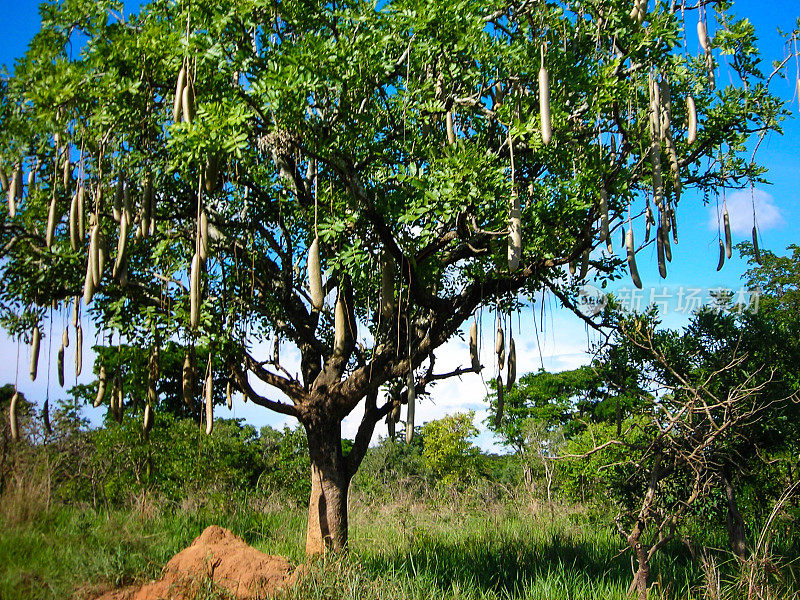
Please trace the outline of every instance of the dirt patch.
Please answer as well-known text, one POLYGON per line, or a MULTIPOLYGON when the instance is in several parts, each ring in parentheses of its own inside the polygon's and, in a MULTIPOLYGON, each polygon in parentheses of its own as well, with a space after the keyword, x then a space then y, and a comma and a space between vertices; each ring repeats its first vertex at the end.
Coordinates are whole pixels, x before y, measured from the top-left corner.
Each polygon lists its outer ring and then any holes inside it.
POLYGON ((138 587, 131 587, 106 593, 98 597, 97 600, 191 600, 210 585, 226 590, 236 600, 252 600, 270 597, 281 588, 293 585, 299 572, 284 558, 265 554, 250 546, 230 531, 217 526, 209 526, 191 545, 176 555, 167 563, 161 579, 138 587))

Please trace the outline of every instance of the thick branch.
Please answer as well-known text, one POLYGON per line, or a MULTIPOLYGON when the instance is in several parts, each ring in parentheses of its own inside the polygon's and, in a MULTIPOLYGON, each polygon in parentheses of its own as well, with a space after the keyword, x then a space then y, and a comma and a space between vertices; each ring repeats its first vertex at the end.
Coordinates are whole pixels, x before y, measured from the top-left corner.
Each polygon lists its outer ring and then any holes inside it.
POLYGON ((235 382, 238 388, 254 403, 279 413, 295 417, 299 419, 299 412, 295 407, 290 405, 263 397, 256 393, 250 385, 247 379, 246 374, 234 367, 232 371, 235 382))

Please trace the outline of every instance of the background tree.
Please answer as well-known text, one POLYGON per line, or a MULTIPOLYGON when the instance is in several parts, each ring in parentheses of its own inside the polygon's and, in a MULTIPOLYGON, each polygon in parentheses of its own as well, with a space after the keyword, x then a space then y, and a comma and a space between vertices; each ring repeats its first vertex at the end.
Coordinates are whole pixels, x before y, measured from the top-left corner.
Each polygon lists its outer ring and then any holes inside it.
POLYGON ((564 427, 568 429, 581 426, 575 418, 588 417, 592 407, 604 396, 603 383, 593 366, 583 366, 576 369, 555 373, 543 371, 523 375, 513 388, 504 393, 502 420, 496 420, 498 405, 496 391, 487 398, 490 404, 490 413, 485 422, 505 443, 519 453, 524 451, 528 434, 528 421, 535 422, 538 429, 551 430, 564 427))
MULTIPOLYGON (((547 498, 552 508, 552 491, 555 473, 555 459, 561 453, 556 450, 566 441, 580 435, 589 425, 601 423, 616 423, 617 435, 621 433, 622 422, 637 410, 643 403, 648 394, 639 387, 638 365, 630 360, 629 351, 621 345, 613 344, 604 347, 603 359, 575 369, 554 373, 543 371, 523 375, 513 388, 504 392, 503 419, 497 420, 497 392, 489 395, 490 410, 485 424, 521 457, 525 481, 529 487, 534 486, 534 471, 543 472, 547 498)), ((578 483, 577 493, 582 499, 587 490, 578 483)))
MULTIPOLYGON (((379 386, 402 377, 409 411, 429 383, 468 371, 434 372, 434 354, 483 305, 511 312, 521 299, 545 287, 574 307, 562 285, 565 267, 578 263, 601 279, 616 275, 625 264, 612 253, 590 253, 626 227, 630 268, 635 280, 633 218, 657 222, 660 263, 665 272, 681 189, 711 190, 758 177, 763 169, 741 153, 750 135, 775 130, 784 113, 759 66, 752 25, 731 15, 727 2, 686 7, 687 30, 695 31, 694 16, 715 9, 720 25, 701 60, 680 49, 682 20, 664 4, 631 10, 628 2, 416 2, 310 4, 302 0, 155 2, 123 20, 116 1, 43 3, 41 31, 0 88, 0 166, 8 175, 9 212, 0 229, 0 301, 8 329, 18 333, 74 304, 77 324, 91 322, 103 341, 145 348, 151 380, 161 377, 157 349, 168 341, 207 348, 250 401, 301 421, 307 436, 312 471, 307 550, 341 549, 347 544, 347 492, 378 421, 397 408, 397 397, 379 404, 379 386), (341 447, 341 421, 363 401, 364 415, 349 453, 341 447), (715 54, 725 52, 734 85, 714 86, 715 54), (282 343, 299 354, 299 369, 287 362, 282 343)), ((211 428, 211 401, 204 413, 211 428)), ((205 371, 206 389, 216 381, 205 371)))
MULTIPOLYGON (((767 250, 759 252, 760 263, 756 258, 752 245, 746 243, 739 246, 742 255, 749 259, 749 268, 743 277, 748 287, 758 292, 756 311, 745 311, 742 316, 741 330, 759 355, 759 359, 776 372, 776 384, 790 390, 800 390, 800 372, 797 367, 800 363, 800 319, 797 315, 800 301, 800 248, 795 245, 790 245, 786 256, 779 256, 767 250)), ((785 477, 790 486, 800 480, 800 465, 796 459, 800 454, 800 421, 790 412, 779 412, 769 421, 770 427, 762 432, 766 437, 761 442, 769 441, 773 459, 783 472, 776 480, 780 481, 785 477)), ((777 478, 768 477, 761 479, 763 483, 774 482, 777 478)))
POLYGON ((655 308, 641 315, 620 315, 613 343, 597 358, 601 364, 609 354, 628 356, 630 370, 639 374, 636 386, 649 394, 641 394, 639 405, 616 432, 608 424, 590 428, 571 440, 566 455, 588 459, 579 469, 600 481, 600 485, 618 504, 617 527, 639 564, 630 589, 645 599, 652 557, 671 540, 676 539, 689 516, 702 505, 714 504, 714 497, 723 499, 731 549, 742 561, 748 558, 745 521, 739 508, 737 490, 756 474, 774 469, 785 449, 796 444, 796 432, 788 423, 797 412, 796 366, 790 368, 785 361, 796 354, 797 342, 782 337, 767 313, 752 312, 752 307, 736 306, 722 297, 716 306, 700 309, 683 332, 660 328, 655 308))
MULTIPOLYGON (((213 378, 217 383, 212 389, 212 406, 216 407, 227 403, 227 378, 224 362, 210 354, 207 347, 196 346, 189 352, 179 344, 172 341, 165 341, 159 346, 158 359, 158 377, 152 380, 150 368, 151 349, 124 344, 112 346, 96 346, 97 357, 93 371, 99 378, 89 385, 79 384, 69 390, 69 394, 87 403, 108 402, 115 386, 119 386, 127 399, 127 412, 141 416, 148 401, 148 389, 153 381, 155 396, 149 400, 157 413, 169 413, 177 417, 188 417, 200 422, 204 415, 205 405, 194 400, 203 392, 206 370, 210 369, 213 378), (101 368, 105 368, 105 393, 99 394, 101 368), (194 367, 187 373, 184 365, 188 355, 194 367)), ((107 415, 108 419, 116 419, 122 416, 109 411, 107 415)))
POLYGON ((534 465, 543 471, 546 485, 546 498, 552 517, 554 516, 553 495, 553 487, 557 463, 555 459, 561 454, 565 440, 563 427, 559 426, 548 428, 540 421, 529 419, 525 421, 525 445, 522 453, 526 478, 526 483, 530 484, 532 480, 531 472, 534 465))
MULTIPOLYGON (((5 490, 9 478, 13 472, 14 460, 14 454, 10 423, 10 406, 15 389, 11 383, 0 387, 0 408, 2 412, 2 434, 0 434, 0 494, 5 490)), ((30 437, 29 426, 35 411, 35 405, 25 398, 24 394, 20 394, 18 398, 18 405, 16 417, 20 434, 20 440, 27 444, 30 437)))
POLYGON ((422 456, 427 468, 432 471, 440 483, 446 486, 459 487, 477 473, 478 448, 473 445, 470 439, 478 435, 478 429, 473 425, 474 411, 445 416, 441 419, 429 421, 422 426, 423 446, 422 456))

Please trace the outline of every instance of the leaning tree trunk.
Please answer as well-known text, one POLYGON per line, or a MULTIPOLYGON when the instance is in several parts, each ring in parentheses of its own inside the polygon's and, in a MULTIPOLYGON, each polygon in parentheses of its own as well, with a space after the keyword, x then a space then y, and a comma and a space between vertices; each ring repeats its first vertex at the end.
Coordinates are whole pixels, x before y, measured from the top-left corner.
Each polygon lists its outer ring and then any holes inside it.
POLYGON ((649 553, 647 547, 640 542, 637 537, 637 540, 629 542, 635 556, 637 563, 637 570, 634 576, 628 591, 629 596, 635 593, 638 600, 646 600, 647 596, 648 583, 650 576, 649 553))
POLYGON ((723 484, 725 489, 727 509, 726 525, 728 530, 729 540, 733 553, 741 560, 747 559, 747 546, 744 520, 739 510, 734 488, 727 473, 723 477, 723 484))
POLYGON ((346 549, 348 541, 348 494, 351 477, 346 461, 342 455, 341 440, 341 423, 325 423, 323 418, 314 422, 305 424, 309 446, 312 486, 309 507, 306 548, 307 554, 314 555, 329 551, 338 551, 346 549))
POLYGON ((628 595, 635 595, 640 600, 646 600, 649 580, 651 575, 649 559, 662 543, 661 541, 652 547, 647 545, 642 541, 649 522, 652 522, 652 511, 655 501, 658 484, 664 475, 661 466, 662 457, 659 452, 655 458, 643 503, 632 529, 627 535, 618 520, 617 525, 620 532, 625 539, 633 554, 638 566, 628 591, 628 595))

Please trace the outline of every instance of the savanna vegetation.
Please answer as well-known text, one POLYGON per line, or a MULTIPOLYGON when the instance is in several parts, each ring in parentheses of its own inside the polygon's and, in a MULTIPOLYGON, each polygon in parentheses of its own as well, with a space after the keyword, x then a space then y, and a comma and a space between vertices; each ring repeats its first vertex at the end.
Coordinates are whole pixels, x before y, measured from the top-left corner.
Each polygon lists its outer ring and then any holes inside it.
MULTIPOLYGON (((488 423, 504 441, 509 452, 489 455, 474 445, 474 413, 460 413, 422 424, 409 444, 402 429, 370 448, 353 483, 351 552, 345 557, 321 559, 286 596, 292 598, 626 598, 643 587, 648 598, 788 598, 798 596, 800 489, 797 319, 786 310, 795 301, 800 284, 796 247, 782 258, 767 251, 747 274, 749 284, 761 286, 758 310, 722 300, 697 312, 682 332, 657 327, 658 313, 625 314, 610 306, 606 315, 619 321, 615 336, 599 348, 592 364, 569 372, 524 374, 505 396, 504 419, 496 422, 497 396, 491 395, 488 423)), ((135 413, 90 429, 72 400, 62 401, 46 433, 37 410, 23 398, 19 412, 22 442, 11 444, 5 424, 2 460, 2 517, 0 591, 4 598, 54 598, 85 595, 156 576, 166 560, 212 522, 230 528, 258 548, 303 562, 304 506, 310 489, 307 438, 301 429, 255 429, 238 420, 220 420, 208 436, 194 416, 161 415, 145 437, 135 413)), ((225 598, 225 594, 209 583, 200 597, 225 598)), ((4 410, 14 388, 1 389, 4 410)))
MULTIPOLYGON (((291 594, 301 597, 708 597, 793 595, 797 462, 797 325, 791 314, 798 284, 792 261, 759 249, 759 230, 741 250, 753 258, 749 281, 763 291, 762 311, 742 311, 722 297, 716 310, 699 311, 684 332, 663 329, 656 311, 626 315, 611 302, 604 314, 588 318, 574 304, 579 284, 590 278, 601 286, 624 274, 641 288, 636 253, 653 244, 662 278, 676 251, 680 206, 728 187, 755 186, 765 175, 750 144, 778 131, 788 111, 769 86, 784 71, 798 33, 787 34, 787 57, 765 68, 752 24, 724 0, 681 3, 611 0, 310 3, 304 0, 154 0, 126 17, 115 0, 43 2, 41 30, 0 86, 0 181, 9 201, 0 228, 0 321, 9 334, 31 345, 31 378, 36 379, 43 336, 56 353, 58 383, 83 370, 84 335, 95 340, 94 383, 74 387, 59 405, 30 403, 13 387, 3 387, 5 424, 0 471, 4 595, 63 597, 99 580, 114 585, 149 575, 210 520, 230 527, 256 545, 291 556, 327 554, 291 594), (592 365, 569 373, 517 375, 511 314, 545 290, 607 337, 592 365), (442 380, 484 371, 495 373, 490 424, 513 452, 489 457, 469 442, 476 430, 469 412, 417 426, 414 405, 442 380), (464 368, 437 370, 435 354, 486 306, 497 312, 497 365, 481 365, 474 322, 464 368), (214 418, 214 408, 234 395, 297 420, 299 428, 277 431, 214 418), (83 402, 108 406, 103 428, 88 428, 79 410, 83 402), (353 440, 342 439, 342 420, 359 407, 365 410, 353 440), (390 434, 377 448, 368 444, 384 419, 390 434), (624 239, 625 257, 616 256, 611 237, 624 239), (71 342, 76 365, 64 364, 71 342)), ((719 230, 720 267, 732 254, 728 212, 719 230)))

